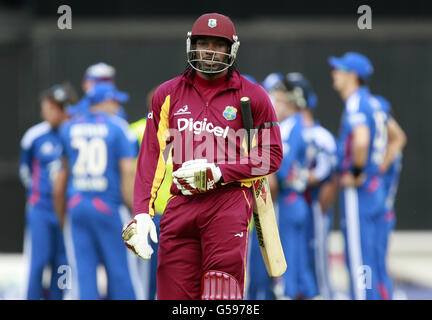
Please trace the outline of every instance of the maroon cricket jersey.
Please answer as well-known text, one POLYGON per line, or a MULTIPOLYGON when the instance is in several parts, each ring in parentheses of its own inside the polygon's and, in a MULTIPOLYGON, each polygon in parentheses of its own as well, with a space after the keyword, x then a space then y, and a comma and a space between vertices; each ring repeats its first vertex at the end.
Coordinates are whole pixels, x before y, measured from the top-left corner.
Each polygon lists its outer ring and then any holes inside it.
MULTIPOLYGON (((165 175, 166 163, 170 151, 172 148, 173 171, 177 170, 185 161, 203 158, 218 165, 222 173, 223 184, 241 181, 247 185, 251 179, 270 174, 278 170, 283 157, 280 131, 274 109, 266 92, 260 85, 252 83, 235 71, 229 79, 204 80, 196 74, 193 78, 190 70, 160 85, 154 94, 148 116, 147 123, 138 158, 134 190, 134 214, 143 213, 154 214, 154 202, 165 175), (249 155, 245 150, 244 134, 241 111, 240 99, 245 96, 250 98, 254 129, 257 129, 257 135, 253 142, 253 147, 249 155)), ((173 183, 170 192, 175 195, 180 192, 173 183)))

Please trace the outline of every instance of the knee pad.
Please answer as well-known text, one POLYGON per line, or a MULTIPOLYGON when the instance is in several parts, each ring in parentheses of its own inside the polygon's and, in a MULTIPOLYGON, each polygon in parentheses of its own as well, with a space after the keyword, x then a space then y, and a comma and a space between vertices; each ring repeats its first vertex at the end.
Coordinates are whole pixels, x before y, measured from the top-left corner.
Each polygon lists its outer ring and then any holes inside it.
POLYGON ((201 289, 201 300, 243 300, 243 292, 240 287, 237 280, 231 275, 225 272, 221 271, 214 270, 210 270, 205 272, 202 278, 201 289))

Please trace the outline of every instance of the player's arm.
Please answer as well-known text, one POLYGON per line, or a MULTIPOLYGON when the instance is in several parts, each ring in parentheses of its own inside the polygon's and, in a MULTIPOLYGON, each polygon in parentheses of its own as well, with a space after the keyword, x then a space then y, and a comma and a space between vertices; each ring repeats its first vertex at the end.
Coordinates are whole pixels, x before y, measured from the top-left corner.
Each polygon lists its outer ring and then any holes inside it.
POLYGON ((338 177, 336 173, 335 173, 329 178, 330 179, 321 185, 319 196, 319 202, 323 213, 326 213, 333 203, 337 195, 338 189, 338 177))
POLYGON ((247 185, 258 178, 263 177, 275 172, 280 166, 282 158, 280 143, 280 133, 277 121, 270 123, 266 123, 254 131, 258 131, 253 137, 253 141, 257 141, 252 149, 249 153, 244 153, 240 156, 240 160, 234 164, 232 163, 222 163, 218 164, 209 162, 205 159, 196 159, 185 162, 180 168, 173 173, 173 181, 179 190, 185 195, 190 195, 205 192, 217 188, 217 182, 228 183, 238 181, 247 185))
POLYGON ((353 131, 352 150, 353 164, 354 168, 362 168, 366 165, 368 157, 369 152, 370 140, 370 132, 369 127, 365 125, 357 126, 353 131))
POLYGON ((60 169, 57 174, 53 183, 53 198, 55 211, 59 219, 60 225, 62 228, 64 225, 66 210, 66 193, 67 183, 69 175, 68 163, 65 157, 61 158, 62 165, 60 169))
MULTIPOLYGON (((122 175, 122 193, 125 203, 133 208, 134 212, 134 218, 122 228, 122 237, 127 248, 131 250, 135 254, 142 259, 146 260, 151 258, 153 250, 149 243, 148 239, 149 235, 153 242, 158 243, 156 227, 149 212, 151 208, 146 199, 150 196, 145 192, 151 192, 151 190, 139 190, 139 187, 145 186, 145 182, 141 181, 142 177, 134 174, 135 170, 135 159, 130 158, 130 159, 125 158, 120 161, 120 168, 122 175), (140 207, 136 205, 138 201, 146 201, 148 207, 140 207), (134 177, 135 176, 135 185, 134 182, 134 177)), ((137 173, 140 168, 138 167, 137 173)))
POLYGON ((20 157, 19 174, 20 180, 24 187, 28 189, 30 188, 32 179, 32 164, 31 166, 32 153, 31 149, 22 147, 21 150, 20 157))
POLYGON ((282 160, 282 149, 280 141, 280 131, 277 122, 268 122, 256 129, 256 133, 254 139, 256 142, 250 152, 247 156, 242 156, 239 162, 235 164, 222 164, 218 165, 221 171, 223 182, 226 183, 236 181, 248 182, 249 181, 276 172, 280 167, 282 160))
POLYGON ((309 170, 308 185, 312 187, 317 185, 322 181, 329 177, 331 173, 332 169, 332 163, 331 156, 327 153, 325 151, 321 150, 322 151, 319 151, 316 157, 316 166, 311 170, 309 170))
POLYGON ((123 199, 126 205, 130 211, 133 211, 133 196, 135 173, 136 172, 135 167, 136 167, 135 162, 135 158, 124 158, 119 161, 120 172, 121 174, 121 190, 123 199))
POLYGON ((279 170, 275 174, 281 186, 285 186, 289 185, 292 181, 293 175, 292 169, 294 161, 297 159, 299 151, 301 147, 302 139, 302 134, 298 123, 295 123, 294 119, 290 119, 290 120, 284 123, 282 128, 283 134, 283 156, 282 163, 279 170))
POLYGON ((118 164, 120 173, 120 189, 124 203, 131 212, 133 211, 133 192, 136 169, 136 158, 138 153, 139 147, 138 137, 125 120, 117 118, 114 118, 118 130, 115 136, 115 156, 118 160, 118 164))
POLYGON ((137 160, 134 188, 134 215, 142 213, 148 213, 153 217, 155 213, 154 205, 158 191, 163 182, 166 170, 166 165, 167 157, 165 158, 164 152, 167 146, 167 142, 164 136, 169 128, 169 120, 170 96, 163 94, 158 90, 153 97, 152 104, 149 114, 147 118, 146 125, 137 160))
POLYGON ((33 143, 29 143, 28 134, 29 131, 27 131, 21 140, 20 147, 20 156, 19 173, 20 181, 27 190, 31 187, 32 177, 32 169, 33 147, 33 143))
POLYGON ((277 178, 275 174, 272 174, 268 176, 268 180, 271 194, 272 199, 275 201, 275 199, 277 199, 279 192, 279 188, 277 178))
POLYGON ((383 159, 382 163, 380 167, 380 172, 386 172, 391 164, 407 144, 407 137, 404 131, 392 116, 387 123, 388 141, 386 152, 383 159))
POLYGON ((250 101, 254 128, 252 132, 253 139, 251 145, 252 147, 249 153, 240 151, 241 147, 236 146, 237 151, 240 155, 240 159, 235 163, 212 163, 208 162, 204 159, 196 159, 185 162, 181 167, 173 173, 173 181, 179 190, 186 195, 190 195, 208 191, 216 188, 218 182, 227 183, 238 181, 249 185, 252 181, 275 172, 279 169, 282 159, 282 151, 280 131, 274 110, 268 96, 262 88, 257 86, 258 93, 251 96, 250 101))
POLYGON ((355 127, 352 132, 352 165, 353 167, 351 172, 344 173, 341 177, 341 181, 340 182, 343 187, 349 187, 358 186, 363 183, 365 178, 363 170, 367 162, 369 152, 370 140, 370 129, 366 124, 362 124, 355 127))
POLYGON ((154 204, 158 190, 163 181, 166 168, 166 159, 164 159, 163 152, 166 146, 166 140, 164 136, 169 128, 168 121, 170 105, 170 95, 165 96, 158 91, 153 97, 149 115, 147 118, 146 127, 140 148, 136 165, 136 171, 133 189, 133 210, 134 218, 123 227, 122 237, 127 248, 139 257, 146 260, 151 258, 153 250, 149 243, 148 239, 149 235, 153 242, 157 242, 157 236, 156 227, 152 219, 155 213, 154 204))
POLYGON ((219 165, 222 173, 223 182, 243 181, 251 178, 255 178, 267 175, 276 172, 281 166, 283 156, 282 147, 281 134, 278 121, 273 107, 267 94, 262 87, 257 86, 255 93, 251 93, 250 97, 250 101, 252 112, 252 116, 256 134, 252 144, 251 152, 247 156, 243 156, 238 163, 234 164, 229 163, 219 165))

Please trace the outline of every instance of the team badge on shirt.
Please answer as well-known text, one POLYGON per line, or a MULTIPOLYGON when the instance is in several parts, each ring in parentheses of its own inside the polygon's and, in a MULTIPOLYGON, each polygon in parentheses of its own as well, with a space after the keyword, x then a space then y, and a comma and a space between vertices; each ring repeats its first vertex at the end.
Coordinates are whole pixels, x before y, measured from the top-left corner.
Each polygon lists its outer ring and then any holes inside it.
POLYGON ((226 106, 226 107, 223 113, 224 118, 228 120, 232 120, 236 119, 237 109, 235 107, 231 106, 226 106))
POLYGON ((211 28, 213 28, 217 26, 217 22, 216 19, 209 19, 208 22, 208 26, 211 28))
POLYGON ((46 155, 53 154, 55 149, 53 144, 51 142, 47 141, 41 146, 41 150, 42 154, 46 155))

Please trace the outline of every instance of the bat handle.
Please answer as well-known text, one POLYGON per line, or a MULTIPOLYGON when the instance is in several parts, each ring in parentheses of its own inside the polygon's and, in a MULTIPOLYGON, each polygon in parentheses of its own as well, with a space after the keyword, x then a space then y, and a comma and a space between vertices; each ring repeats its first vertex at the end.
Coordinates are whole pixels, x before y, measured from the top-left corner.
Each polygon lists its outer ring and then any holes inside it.
POLYGON ((242 114, 243 126, 246 131, 246 140, 248 149, 248 153, 250 151, 251 147, 251 130, 253 127, 253 121, 250 102, 250 98, 245 96, 240 99, 240 102, 242 114))

